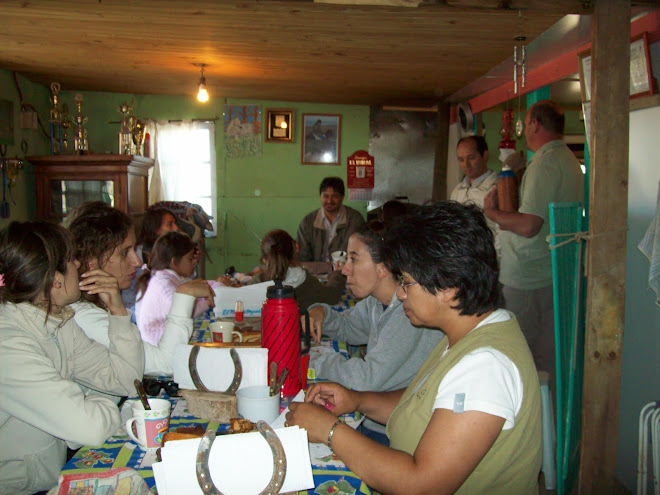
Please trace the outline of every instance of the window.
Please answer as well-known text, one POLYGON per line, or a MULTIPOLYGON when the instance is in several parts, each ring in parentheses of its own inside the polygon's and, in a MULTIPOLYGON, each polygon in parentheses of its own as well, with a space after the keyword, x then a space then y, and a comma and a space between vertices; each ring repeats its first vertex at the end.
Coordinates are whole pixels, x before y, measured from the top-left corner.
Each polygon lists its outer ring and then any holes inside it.
MULTIPOLYGON (((215 122, 183 121, 181 122, 156 123, 156 158, 159 168, 161 187, 159 200, 176 201, 186 201, 200 206, 210 216, 214 231, 210 235, 215 235, 217 228, 216 168, 215 155, 215 122)), ((152 180, 152 187, 157 187, 152 180)))

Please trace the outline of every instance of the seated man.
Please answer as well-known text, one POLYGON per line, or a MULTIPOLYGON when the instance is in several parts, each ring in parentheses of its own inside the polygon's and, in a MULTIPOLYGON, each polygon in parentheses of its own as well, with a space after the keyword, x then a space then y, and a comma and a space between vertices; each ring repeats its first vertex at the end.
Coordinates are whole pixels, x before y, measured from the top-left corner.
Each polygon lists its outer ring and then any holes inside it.
POLYGON ((325 177, 321 183, 319 188, 321 204, 322 207, 306 215, 301 222, 297 234, 297 238, 300 249, 298 256, 299 261, 308 262, 331 262, 331 252, 339 250, 346 251, 349 237, 352 233, 362 230, 365 224, 363 217, 357 210, 342 205, 345 193, 343 180, 338 177, 325 177))

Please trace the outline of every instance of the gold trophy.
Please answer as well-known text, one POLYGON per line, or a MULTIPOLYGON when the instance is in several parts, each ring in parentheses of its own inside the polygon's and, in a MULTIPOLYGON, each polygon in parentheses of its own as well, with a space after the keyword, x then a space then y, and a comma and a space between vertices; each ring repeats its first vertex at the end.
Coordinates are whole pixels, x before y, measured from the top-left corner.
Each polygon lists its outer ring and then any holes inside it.
POLYGON ((133 154, 133 129, 137 120, 133 115, 133 99, 131 99, 130 105, 124 102, 119 106, 118 110, 122 117, 120 125, 119 138, 119 154, 124 154, 129 155, 133 154))
POLYGON ((77 114, 71 118, 72 122, 75 124, 74 135, 74 151, 78 154, 84 154, 88 151, 87 129, 83 126, 88 122, 88 117, 84 117, 82 113, 81 108, 83 102, 83 98, 81 94, 75 94, 74 101, 77 107, 77 114))

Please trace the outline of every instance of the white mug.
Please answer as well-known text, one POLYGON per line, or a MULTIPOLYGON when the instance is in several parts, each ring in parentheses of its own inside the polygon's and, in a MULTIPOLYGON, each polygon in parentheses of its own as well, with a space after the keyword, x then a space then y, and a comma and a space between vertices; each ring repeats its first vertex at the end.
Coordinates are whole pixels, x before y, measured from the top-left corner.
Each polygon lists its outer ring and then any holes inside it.
POLYGON ((341 269, 347 260, 347 252, 339 250, 341 251, 335 251, 331 253, 333 268, 335 270, 341 269))
POLYGON ((150 410, 145 410, 140 400, 133 402, 131 408, 133 416, 125 422, 127 435, 144 450, 156 449, 161 447, 163 433, 167 432, 169 426, 171 405, 169 400, 154 398, 148 398, 150 410))
POLYGON ((233 335, 237 335, 239 339, 239 342, 243 342, 243 337, 240 331, 234 330, 234 323, 231 322, 221 321, 210 323, 209 327, 212 333, 213 342, 220 342, 229 343, 233 342, 233 335))

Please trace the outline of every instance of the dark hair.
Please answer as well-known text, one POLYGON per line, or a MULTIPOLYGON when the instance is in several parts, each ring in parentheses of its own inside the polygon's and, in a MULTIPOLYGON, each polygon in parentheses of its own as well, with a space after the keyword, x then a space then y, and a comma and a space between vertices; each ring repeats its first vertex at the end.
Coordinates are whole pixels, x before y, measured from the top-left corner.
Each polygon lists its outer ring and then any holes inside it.
POLYGON ((141 244, 143 253, 147 252, 150 253, 157 238, 158 237, 157 232, 159 230, 165 215, 170 214, 176 221, 176 215, 169 209, 161 207, 157 207, 147 209, 144 216, 141 230, 136 244, 141 244))
POLYGON ((400 274, 405 271, 426 290, 432 294, 452 288, 457 290, 455 309, 459 309, 461 315, 479 315, 504 305, 501 289, 498 283, 499 271, 492 233, 487 224, 482 210, 474 205, 464 205, 454 201, 442 201, 435 204, 419 207, 402 222, 387 231, 382 252, 385 263, 393 273, 400 274))
POLYGON ((286 231, 277 229, 267 233, 262 240, 261 245, 262 260, 265 265, 263 280, 273 280, 277 279, 284 280, 288 269, 295 255, 295 241, 286 231))
POLYGON ((342 198, 345 194, 345 188, 343 180, 339 177, 327 177, 322 180, 319 189, 319 194, 322 194, 327 188, 331 188, 335 191, 341 194, 342 198))
POLYGON ((382 263, 383 261, 382 255, 383 237, 386 230, 386 226, 382 221, 375 219, 371 219, 363 229, 352 234, 356 236, 365 246, 371 257, 374 263, 382 263))
POLYGON ((464 142, 470 141, 474 142, 478 153, 483 157, 485 152, 489 151, 488 150, 487 142, 483 136, 475 135, 467 136, 460 139, 457 144, 457 147, 464 142))
POLYGON ((43 221, 37 222, 13 222, 0 233, 0 272, 4 281, 4 286, 0 286, 0 303, 11 303, 34 302, 42 296, 47 300, 47 316, 52 308, 51 289, 56 271, 66 275, 69 262, 74 259, 74 247, 72 235, 64 228, 58 225, 43 221))
POLYGON ((563 134, 564 131, 565 121, 564 113, 560 106, 550 100, 542 100, 537 102, 530 107, 529 114, 530 120, 536 120, 545 130, 558 134, 563 134))
POLYGON ((137 281, 137 293, 141 293, 139 300, 143 297, 153 273, 157 271, 170 268, 171 259, 175 259, 178 262, 181 258, 191 251, 195 249, 196 245, 188 235, 184 233, 171 231, 164 234, 157 239, 154 244, 151 256, 147 265, 147 269, 142 272, 137 281))
POLYGON ((66 221, 66 225, 73 236, 76 249, 75 257, 81 264, 78 272, 83 273, 89 270, 89 264, 91 260, 97 259, 99 268, 105 264, 115 250, 127 237, 133 224, 129 216, 117 209, 101 201, 85 202, 73 210, 66 221))
POLYGON ((382 220, 386 227, 390 227, 395 218, 406 215, 409 210, 407 204, 397 200, 390 200, 383 204, 382 209, 382 220))

